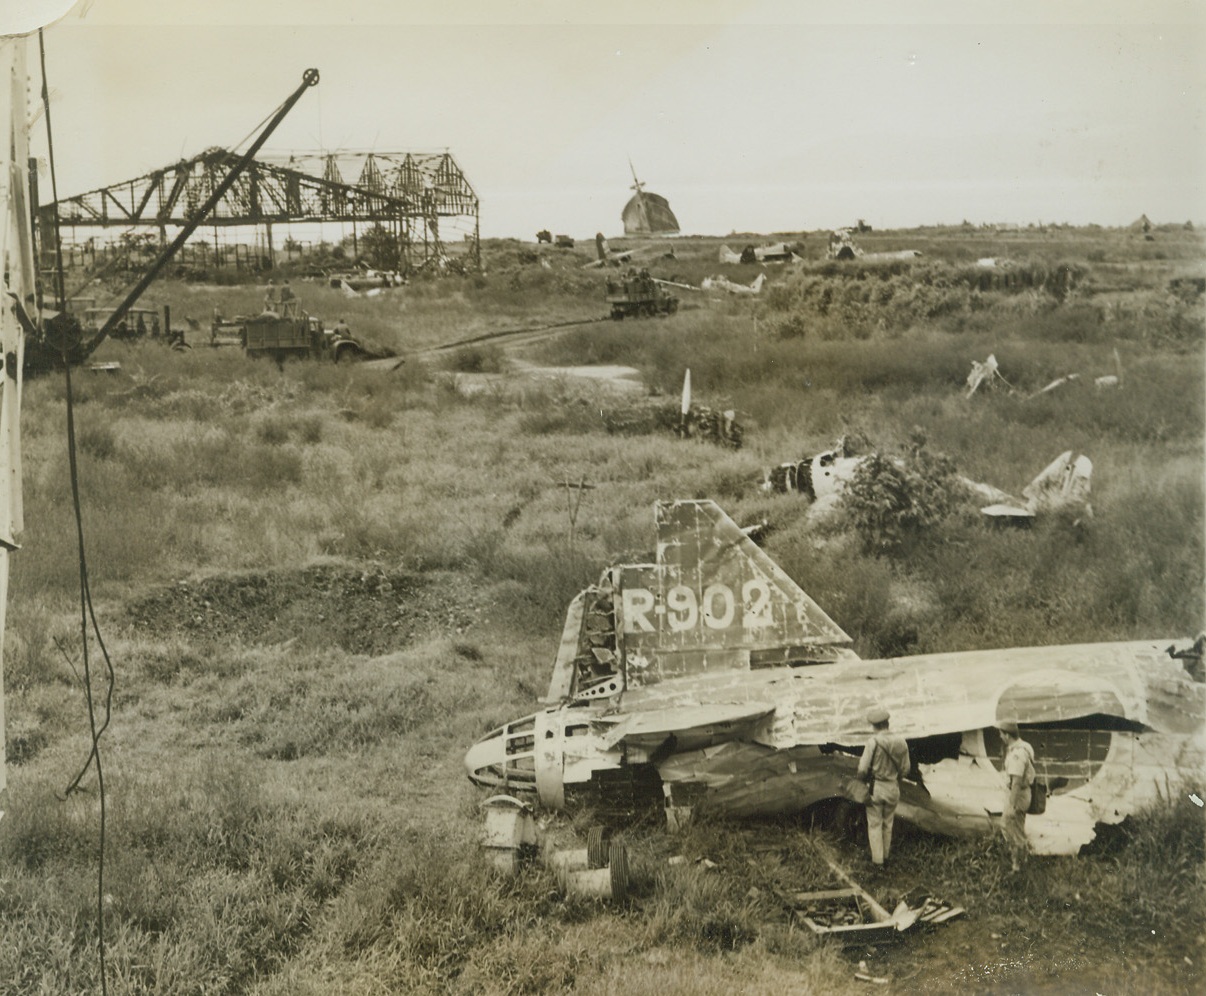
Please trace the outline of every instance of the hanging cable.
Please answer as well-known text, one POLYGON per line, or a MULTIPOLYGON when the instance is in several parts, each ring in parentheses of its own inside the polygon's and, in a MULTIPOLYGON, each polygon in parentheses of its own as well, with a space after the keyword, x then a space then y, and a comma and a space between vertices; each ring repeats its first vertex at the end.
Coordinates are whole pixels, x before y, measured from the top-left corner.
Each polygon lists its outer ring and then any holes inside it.
MULTIPOLYGON (((90 767, 95 766, 99 803, 97 898, 97 937, 101 996, 107 996, 104 891, 106 828, 106 795, 99 740, 110 722, 115 674, 93 610, 87 570, 80 498, 72 389, 66 342, 64 337, 62 352, 65 383, 67 444, 73 507, 77 533, 80 603, 80 627, 83 681, 91 738, 90 751, 80 771, 68 785, 62 798, 66 798, 76 791, 90 767), (103 719, 99 720, 93 691, 89 652, 89 629, 90 625, 105 663, 107 683, 103 719)), ((42 84, 42 99, 46 122, 49 168, 55 208, 54 234, 56 258, 56 296, 60 310, 64 308, 64 271, 57 212, 58 198, 43 32, 40 28, 38 34, 42 84)))
POLYGON ((236 153, 250 140, 276 115, 290 102, 287 99, 270 112, 253 127, 250 132, 227 150, 232 153, 236 153))

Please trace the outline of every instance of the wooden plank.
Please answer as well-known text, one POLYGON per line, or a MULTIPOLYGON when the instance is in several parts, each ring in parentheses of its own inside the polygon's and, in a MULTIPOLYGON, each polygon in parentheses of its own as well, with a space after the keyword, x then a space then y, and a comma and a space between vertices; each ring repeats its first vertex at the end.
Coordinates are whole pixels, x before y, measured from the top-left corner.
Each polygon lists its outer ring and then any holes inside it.
POLYGON ((794 894, 795 901, 805 903, 812 900, 820 900, 852 897, 858 894, 857 890, 850 888, 844 888, 846 889, 826 890, 814 892, 803 892, 794 894))

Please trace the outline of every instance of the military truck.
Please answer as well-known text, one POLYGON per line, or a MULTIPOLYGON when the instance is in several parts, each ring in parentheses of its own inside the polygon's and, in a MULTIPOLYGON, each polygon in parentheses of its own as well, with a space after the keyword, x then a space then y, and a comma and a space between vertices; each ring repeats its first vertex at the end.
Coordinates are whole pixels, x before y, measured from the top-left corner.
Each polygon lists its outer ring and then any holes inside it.
POLYGON ((611 308, 612 320, 621 320, 626 317, 642 317, 671 315, 677 311, 679 299, 666 291, 661 283, 649 275, 648 271, 643 269, 639 273, 632 268, 620 279, 607 279, 606 298, 611 308))
POLYGON ((301 311, 289 316, 267 311, 257 316, 245 319, 243 323, 243 344, 246 356, 250 358, 265 356, 280 361, 289 357, 314 356, 320 355, 324 348, 324 339, 321 321, 301 311))
POLYGON ((228 319, 216 312, 211 327, 211 346, 241 345, 249 358, 268 357, 280 362, 288 358, 329 358, 336 363, 392 356, 391 352, 372 347, 353 336, 341 319, 332 329, 324 329, 322 321, 299 309, 293 309, 288 314, 266 311, 255 317, 238 316, 228 319))

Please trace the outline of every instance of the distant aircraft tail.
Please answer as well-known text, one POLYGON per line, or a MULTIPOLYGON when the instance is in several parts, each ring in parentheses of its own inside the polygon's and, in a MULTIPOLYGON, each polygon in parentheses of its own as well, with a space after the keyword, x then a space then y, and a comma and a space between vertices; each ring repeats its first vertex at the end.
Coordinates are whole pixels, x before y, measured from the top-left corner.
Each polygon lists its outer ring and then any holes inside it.
POLYGON ((1017 520, 1032 519, 1040 513, 1066 509, 1083 509, 1085 515, 1092 517, 1092 509, 1089 501, 1091 486, 1092 462, 1086 455, 1074 456, 1073 451, 1065 451, 1054 460, 1023 489, 1021 502, 996 493, 997 503, 980 509, 988 517, 1017 520))
POLYGON ((1028 507, 1035 512, 1073 507, 1088 506, 1091 485, 1092 461, 1085 455, 1073 456, 1073 451, 1065 451, 1043 470, 1022 492, 1028 507))
POLYGON ((610 255, 610 249, 607 240, 601 232, 596 234, 595 241, 596 245, 597 257, 600 262, 607 260, 610 255))

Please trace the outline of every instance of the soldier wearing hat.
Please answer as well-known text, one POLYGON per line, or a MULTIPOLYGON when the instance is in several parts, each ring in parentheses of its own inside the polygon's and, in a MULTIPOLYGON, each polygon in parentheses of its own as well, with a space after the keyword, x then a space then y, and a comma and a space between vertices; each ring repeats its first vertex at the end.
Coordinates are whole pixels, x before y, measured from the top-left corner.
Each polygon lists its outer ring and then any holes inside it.
POLYGON ((899 779, 906 777, 912 768, 907 743, 903 737, 889 731, 889 712, 880 706, 870 710, 866 717, 874 732, 865 747, 858 768, 859 778, 871 778, 871 790, 866 806, 868 834, 873 865, 882 866, 889 856, 895 811, 900 797, 899 779))
POLYGON ((1012 871, 1017 873, 1028 852, 1028 847, 1025 832, 1025 819, 1030 806, 1032 786, 1035 780, 1034 753, 1032 746, 1021 738, 1017 724, 1012 722, 1001 722, 997 727, 1004 745, 1003 767, 1006 778, 1005 798, 1003 803, 1002 828, 1010 852, 1012 871))

